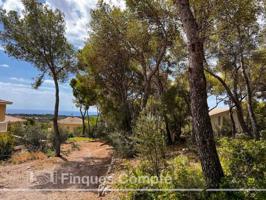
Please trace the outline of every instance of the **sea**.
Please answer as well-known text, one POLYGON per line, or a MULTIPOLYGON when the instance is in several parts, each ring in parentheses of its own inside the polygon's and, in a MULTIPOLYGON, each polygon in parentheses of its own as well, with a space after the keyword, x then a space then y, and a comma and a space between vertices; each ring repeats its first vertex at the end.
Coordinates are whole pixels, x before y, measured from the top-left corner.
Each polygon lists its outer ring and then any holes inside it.
MULTIPOLYGON (((6 113, 9 114, 13 114, 24 115, 22 114, 29 115, 53 115, 53 111, 51 110, 37 110, 21 109, 7 109, 6 113)), ((59 111, 59 115, 64 116, 81 116, 79 111, 59 111)), ((89 112, 90 117, 91 116, 93 116, 97 115, 97 112, 89 112)))

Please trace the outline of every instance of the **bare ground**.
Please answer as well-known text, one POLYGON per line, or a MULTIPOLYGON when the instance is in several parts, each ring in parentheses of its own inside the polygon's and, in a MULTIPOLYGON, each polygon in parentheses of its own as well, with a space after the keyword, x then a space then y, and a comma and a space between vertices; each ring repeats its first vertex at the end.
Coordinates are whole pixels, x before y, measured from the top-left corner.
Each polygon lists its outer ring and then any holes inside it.
MULTIPOLYGON (((78 200, 86 199, 90 200, 99 199, 116 199, 115 195, 111 194, 110 193, 103 197, 98 197, 98 193, 97 191, 99 184, 95 181, 97 177, 105 176, 112 157, 112 151, 111 147, 101 142, 97 141, 97 142, 78 142, 78 148, 62 158, 49 158, 42 160, 36 160, 16 165, 12 164, 7 164, 3 166, 0 166, 0 199, 8 200, 21 199, 34 200, 73 199, 80 199, 78 200), (75 183, 69 179, 70 176, 77 177, 89 177, 92 179, 84 179, 83 182, 76 179, 75 183), (67 174, 65 181, 62 175, 63 173, 67 174), (96 191, 83 191, 86 189, 92 189, 96 191), (65 189, 73 191, 63 191, 65 189), (52 190, 58 190, 56 191, 50 191, 52 190), (80 190, 78 191, 74 191, 72 190, 80 190)), ((64 147, 64 149, 69 148, 69 145, 64 147)))

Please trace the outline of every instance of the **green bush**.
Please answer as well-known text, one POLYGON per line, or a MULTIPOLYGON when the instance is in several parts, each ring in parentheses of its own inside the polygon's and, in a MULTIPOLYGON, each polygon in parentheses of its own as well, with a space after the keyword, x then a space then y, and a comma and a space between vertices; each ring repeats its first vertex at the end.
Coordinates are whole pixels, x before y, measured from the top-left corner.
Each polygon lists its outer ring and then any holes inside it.
POLYGON ((143 160, 149 163, 154 175, 159 176, 160 170, 164 167, 165 163, 165 153, 166 149, 165 136, 166 135, 165 130, 165 124, 159 115, 156 116, 145 109, 140 115, 137 121, 134 131, 135 148, 139 157, 143 160))
MULTIPOLYGON (((78 127, 74 129, 73 133, 68 133, 69 135, 72 134, 75 136, 73 137, 78 137, 83 136, 83 128, 82 127, 78 127)), ((86 129, 85 129, 85 131, 88 131, 86 129)), ((85 133, 86 136, 86 132, 85 132, 85 133)))
POLYGON ((8 133, 0 133, 0 160, 4 160, 7 159, 11 156, 13 148, 14 142, 14 140, 12 136, 8 133))
POLYGON ((134 140, 133 142, 132 137, 129 136, 128 133, 121 131, 115 131, 109 134, 108 133, 107 139, 111 144, 118 155, 124 158, 132 158, 136 153, 134 147, 134 140))
POLYGON ((33 151, 43 150, 46 146, 48 131, 47 129, 43 129, 41 125, 39 124, 35 124, 31 125, 28 125, 24 127, 24 134, 23 139, 24 137, 25 144, 28 150, 33 151))
MULTIPOLYGON (((191 188, 204 188, 204 180, 201 172, 201 168, 199 163, 190 163, 186 156, 179 156, 174 159, 168 162, 168 167, 161 171, 160 174, 159 179, 155 179, 158 177, 150 174, 147 170, 148 164, 143 163, 136 167, 132 168, 129 164, 127 168, 126 174, 117 185, 120 189, 157 189, 162 190, 182 188, 182 189, 191 188)), ((140 200, 152 199, 151 200, 159 199, 176 200, 188 200, 205 199, 203 196, 204 194, 200 192, 182 192, 160 191, 153 192, 145 191, 137 192, 133 191, 122 197, 125 199, 140 200)))
POLYGON ((16 145, 25 145, 28 150, 33 151, 38 150, 42 150, 45 148, 47 139, 48 129, 43 127, 43 125, 39 123, 27 123, 25 124, 15 124, 11 125, 9 129, 11 134, 14 135, 18 136, 21 138, 16 138, 16 145))
MULTIPOLYGON (((60 138, 60 142, 61 144, 65 142, 66 142, 66 141, 71 135, 68 130, 63 128, 59 128, 60 138)), ((55 134, 52 128, 52 131, 48 133, 48 139, 49 143, 53 144, 52 145, 52 147, 55 147, 55 134)))
POLYGON ((15 123, 13 124, 9 124, 8 129, 9 133, 12 135, 14 135, 24 137, 25 131, 25 124, 19 123, 15 123))
MULTIPOLYGON (((252 188, 261 189, 266 188, 266 144, 265 140, 259 141, 244 139, 228 139, 224 138, 219 141, 219 147, 218 149, 220 156, 223 168, 225 172, 226 176, 222 185, 222 187, 233 188, 252 188)), ((246 193, 242 192, 241 195, 248 199, 264 199, 263 196, 264 194, 260 192, 246 193)))
POLYGON ((266 128, 265 130, 261 130, 260 132, 261 138, 262 140, 266 140, 266 128))
MULTIPOLYGON (((223 138, 218 141, 218 148, 220 159, 226 176, 221 180, 220 188, 239 188, 237 189, 245 188, 262 189, 266 187, 266 164, 266 142, 243 139, 235 139, 223 138)), ((198 161, 189 160, 187 156, 179 156, 167 162, 167 167, 160 171, 160 178, 165 177, 172 177, 170 182, 159 181, 158 183, 152 184, 148 181, 144 182, 132 182, 132 176, 136 180, 141 180, 142 176, 154 177, 152 173, 149 172, 150 165, 143 161, 136 167, 128 166, 124 178, 116 185, 120 188, 125 189, 161 189, 194 188, 205 189, 205 183, 200 164, 198 161)), ((204 191, 200 192, 174 192, 168 191, 150 192, 144 191, 140 192, 132 191, 123 196, 124 199, 140 200, 149 199, 173 199, 184 200, 188 199, 193 200, 206 200, 218 200, 222 199, 229 200, 238 200, 242 199, 261 200, 265 199, 265 192, 208 192, 204 191)))

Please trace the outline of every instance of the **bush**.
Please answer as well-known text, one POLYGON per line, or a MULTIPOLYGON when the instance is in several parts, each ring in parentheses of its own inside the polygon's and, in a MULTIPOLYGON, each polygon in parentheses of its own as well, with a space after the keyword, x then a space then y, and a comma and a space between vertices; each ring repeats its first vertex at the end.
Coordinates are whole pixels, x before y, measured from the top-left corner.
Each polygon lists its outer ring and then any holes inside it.
POLYGON ((166 149, 165 136, 165 124, 162 120, 160 116, 156 116, 145 109, 140 115, 135 125, 134 132, 135 148, 140 158, 141 159, 149 163, 154 174, 159 177, 160 171, 165 165, 165 153, 166 149))
POLYGON ((128 133, 121 131, 117 131, 110 133, 107 137, 107 139, 111 144, 118 155, 124 158, 130 158, 134 157, 135 153, 136 153, 134 147, 134 142, 130 136, 129 137, 128 133))
POLYGON ((261 130, 260 132, 261 138, 262 140, 266 140, 266 128, 265 130, 261 130))
MULTIPOLYGON (((219 154, 225 175, 220 185, 220 188, 247 188, 262 189, 266 187, 266 178, 265 174, 266 170, 266 142, 243 139, 235 139, 223 138, 218 141, 219 149, 218 147, 219 154)), ((143 161, 136 167, 128 166, 124 177, 121 182, 116 185, 120 188, 127 189, 156 189, 197 188, 201 189, 205 188, 205 182, 203 177, 200 163, 189 160, 187 156, 179 156, 167 162, 167 167, 160 171, 160 180, 164 177, 170 177, 172 181, 168 182, 161 181, 153 184, 147 181, 137 182, 131 180, 143 180, 142 177, 147 177, 151 180, 154 176, 150 171, 151 167, 147 161, 143 162, 143 161)), ((204 192, 175 192, 167 191, 149 192, 145 191, 141 192, 131 191, 123 199, 134 199, 138 200, 151 199, 189 199, 193 200, 200 199, 216 200, 220 199, 233 200, 246 199, 261 200, 265 199, 265 193, 261 192, 204 192)))
MULTIPOLYGON (((73 134, 74 137, 78 137, 83 136, 83 132, 82 134, 83 128, 82 127, 78 127, 74 129, 73 134)), ((85 131, 88 131, 86 129, 85 129, 85 131)), ((69 135, 71 134, 73 133, 69 133, 69 135)), ((85 132, 85 133, 86 136, 86 132, 85 132)))
POLYGON ((48 130, 41 128, 43 127, 39 124, 35 124, 33 125, 28 125, 24 127, 24 134, 23 139, 24 137, 25 144, 28 150, 32 151, 36 151, 43 150, 45 149, 47 140, 48 130))
MULTIPOLYGON (((66 142, 66 141, 69 137, 71 135, 67 129, 59 128, 60 136, 60 142, 61 144, 65 142, 66 142)), ((52 144, 52 148, 55 147, 55 134, 53 130, 48 134, 48 141, 52 144)))
POLYGON ((4 160, 9 158, 11 156, 13 148, 14 143, 14 139, 13 138, 10 134, 6 133, 0 133, 0 160, 4 160))
MULTIPOLYGON (((117 184, 118 187, 124 189, 159 189, 168 190, 179 188, 200 188, 198 189, 204 188, 205 183, 202 175, 200 163, 190 163, 187 157, 183 156, 179 156, 174 159, 168 162, 168 167, 160 172, 160 179, 156 179, 158 176, 154 176, 147 172, 148 165, 143 163, 136 167, 133 167, 129 165, 127 167, 127 171, 121 182, 117 184)), ((158 199, 181 200, 206 199, 203 197, 203 193, 197 192, 178 192, 164 191, 150 192, 146 191, 140 192, 132 191, 127 194, 124 199, 141 200, 152 199, 150 200, 158 199)))
POLYGON ((13 124, 9 124, 8 126, 8 130, 12 135, 23 136, 24 134, 24 124, 19 123, 15 123, 13 124))
POLYGON ((43 125, 45 124, 37 123, 29 123, 29 122, 25 124, 16 123, 18 124, 12 124, 9 129, 11 134, 14 135, 18 136, 21 138, 16 138, 16 145, 25 145, 28 150, 33 151, 44 150, 45 146, 46 148, 46 143, 48 132, 48 128, 43 125))
MULTIPOLYGON (((225 171, 226 177, 224 180, 223 185, 228 188, 252 188, 261 189, 266 188, 266 178, 265 174, 266 170, 266 142, 262 140, 263 141, 259 141, 244 139, 228 139, 224 138, 218 141, 220 146, 218 149, 224 171, 225 171)), ((252 193, 241 193, 241 195, 248 199, 263 199, 263 193, 257 192, 252 193)))

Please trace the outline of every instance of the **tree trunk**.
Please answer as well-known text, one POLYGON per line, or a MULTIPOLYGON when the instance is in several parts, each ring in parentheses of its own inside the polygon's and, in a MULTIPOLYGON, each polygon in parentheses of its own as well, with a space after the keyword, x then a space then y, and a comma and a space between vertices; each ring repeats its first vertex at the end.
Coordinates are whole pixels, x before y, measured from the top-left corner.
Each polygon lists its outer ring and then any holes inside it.
POLYGON ((230 102, 229 108, 231 123, 231 135, 234 139, 235 138, 236 132, 236 128, 235 121, 233 117, 233 109, 231 104, 230 102))
POLYGON ((85 136, 86 127, 85 126, 85 120, 86 110, 83 114, 82 107, 81 105, 80 110, 80 111, 82 119, 82 136, 85 136))
POLYGON ((99 115, 98 111, 98 107, 96 106, 97 111, 97 115, 95 125, 96 126, 92 129, 96 129, 98 125, 99 115))
POLYGON ((172 145, 173 143, 171 135, 171 132, 169 127, 169 123, 168 119, 166 115, 164 115, 164 120, 166 128, 167 139, 167 143, 168 145, 172 145))
POLYGON ((54 147, 56 152, 56 156, 59 157, 61 156, 61 151, 60 147, 61 143, 61 139, 58 125, 58 120, 59 104, 59 86, 58 81, 56 77, 52 77, 54 78, 55 90, 55 100, 54 115, 53 122, 55 138, 55 147, 54 147))
POLYGON ((87 118, 88 122, 87 120, 88 126, 88 136, 91 137, 93 136, 91 133, 90 121, 89 112, 87 109, 87 118))
POLYGON ((236 103, 238 104, 235 104, 237 115, 237 117, 239 121, 242 131, 248 135, 249 137, 253 137, 252 136, 244 119, 244 116, 242 106, 241 107, 240 103, 236 103))
POLYGON ((146 106, 150 95, 150 83, 146 81, 144 88, 144 94, 142 104, 142 108, 143 110, 146 106))
POLYGON ((246 71, 243 59, 243 56, 241 56, 241 66, 243 74, 244 79, 245 81, 247 93, 247 98, 248 112, 251 123, 252 130, 252 134, 255 139, 258 140, 260 139, 260 135, 258 129, 256 117, 254 112, 253 105, 252 91, 249 78, 246 71))
POLYGON ((198 26, 190 8, 189 1, 187 0, 176 0, 177 5, 179 9, 179 15, 181 19, 188 42, 189 58, 189 79, 191 98, 191 104, 192 120, 193 126, 195 133, 199 156, 204 176, 208 187, 211 188, 217 188, 219 185, 221 179, 224 175, 218 156, 214 139, 213 132, 208 111, 207 99, 206 84, 206 79, 204 73, 204 65, 203 67, 204 58, 203 43, 199 37, 199 33, 198 26))

